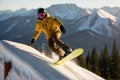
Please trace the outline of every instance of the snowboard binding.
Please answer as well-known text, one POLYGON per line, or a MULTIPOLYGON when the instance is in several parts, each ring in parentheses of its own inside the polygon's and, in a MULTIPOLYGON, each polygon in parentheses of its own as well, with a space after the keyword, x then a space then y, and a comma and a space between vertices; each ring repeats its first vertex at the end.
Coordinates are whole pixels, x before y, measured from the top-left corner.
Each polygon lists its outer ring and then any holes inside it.
POLYGON ((60 56, 58 61, 69 55, 71 53, 72 53, 73 50, 70 48, 68 48, 65 52, 64 56, 60 56))

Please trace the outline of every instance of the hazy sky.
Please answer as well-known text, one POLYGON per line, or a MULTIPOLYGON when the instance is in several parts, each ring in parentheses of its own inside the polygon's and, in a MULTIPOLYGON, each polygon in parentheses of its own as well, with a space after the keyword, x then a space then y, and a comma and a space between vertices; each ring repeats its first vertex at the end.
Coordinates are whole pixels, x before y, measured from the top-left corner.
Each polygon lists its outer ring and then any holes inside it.
POLYGON ((22 8, 33 9, 34 8, 35 9, 39 7, 47 8, 48 7, 54 4, 62 4, 69 3, 73 3, 80 7, 85 8, 100 8, 104 6, 116 7, 120 7, 120 0, 0 0, 0 10, 9 10, 7 9, 12 10, 14 10, 12 11, 22 8))

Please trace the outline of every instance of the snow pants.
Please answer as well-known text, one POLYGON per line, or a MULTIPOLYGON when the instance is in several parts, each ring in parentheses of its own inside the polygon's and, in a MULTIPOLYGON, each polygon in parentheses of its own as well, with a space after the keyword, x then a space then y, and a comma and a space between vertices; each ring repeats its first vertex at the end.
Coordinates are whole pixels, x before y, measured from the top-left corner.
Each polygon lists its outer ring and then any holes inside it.
POLYGON ((52 34, 52 35, 48 40, 48 42, 49 48, 59 56, 63 56, 65 53, 65 51, 70 47, 67 45, 58 38, 56 34, 52 34))

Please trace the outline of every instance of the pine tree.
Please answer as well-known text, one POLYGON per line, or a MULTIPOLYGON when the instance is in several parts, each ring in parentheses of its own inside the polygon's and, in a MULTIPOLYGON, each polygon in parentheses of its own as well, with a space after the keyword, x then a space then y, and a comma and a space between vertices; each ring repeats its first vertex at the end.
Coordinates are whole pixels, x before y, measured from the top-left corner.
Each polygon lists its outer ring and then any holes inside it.
POLYGON ((111 57, 112 58, 110 71, 111 71, 111 75, 112 79, 114 79, 119 80, 120 78, 120 60, 119 62, 120 58, 119 60, 119 54, 117 46, 116 41, 114 40, 112 52, 111 57))
POLYGON ((83 54, 81 55, 77 58, 78 65, 79 65, 84 68, 86 68, 86 66, 85 61, 83 57, 83 54))
POLYGON ((105 45, 104 49, 101 53, 100 60, 100 68, 101 76, 106 79, 110 79, 110 53, 109 53, 107 45, 105 45))
POLYGON ((91 55, 91 71, 99 75, 100 75, 99 60, 98 55, 98 54, 95 47, 94 47, 92 52, 91 55))
POLYGON ((86 68, 91 71, 91 65, 90 60, 91 62, 90 53, 89 51, 88 54, 86 58, 86 68))

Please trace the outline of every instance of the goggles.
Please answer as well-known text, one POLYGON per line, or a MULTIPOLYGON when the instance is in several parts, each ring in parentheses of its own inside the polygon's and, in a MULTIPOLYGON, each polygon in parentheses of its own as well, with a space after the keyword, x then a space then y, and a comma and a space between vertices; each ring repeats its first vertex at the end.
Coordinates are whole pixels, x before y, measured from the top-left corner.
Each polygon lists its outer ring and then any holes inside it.
POLYGON ((38 16, 39 18, 44 17, 45 13, 39 13, 38 16))

